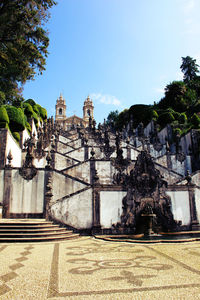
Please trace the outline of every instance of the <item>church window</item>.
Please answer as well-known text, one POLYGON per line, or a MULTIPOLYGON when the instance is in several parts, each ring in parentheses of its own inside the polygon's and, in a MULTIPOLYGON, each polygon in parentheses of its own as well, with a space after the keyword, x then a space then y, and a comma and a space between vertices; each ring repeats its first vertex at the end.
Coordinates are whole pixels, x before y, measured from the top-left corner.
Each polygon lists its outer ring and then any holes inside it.
POLYGON ((59 115, 62 115, 62 108, 60 108, 59 111, 59 115))
POLYGON ((88 108, 87 113, 89 117, 90 115, 90 110, 88 108))

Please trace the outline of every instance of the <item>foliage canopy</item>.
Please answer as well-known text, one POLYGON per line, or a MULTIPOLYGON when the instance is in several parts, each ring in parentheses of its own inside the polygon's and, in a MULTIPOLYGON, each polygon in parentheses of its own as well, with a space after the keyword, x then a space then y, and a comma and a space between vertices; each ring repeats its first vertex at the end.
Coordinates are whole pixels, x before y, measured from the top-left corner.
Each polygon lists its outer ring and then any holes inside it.
POLYGON ((47 21, 49 17, 49 13, 48 10, 55 4, 56 4, 54 0, 1 0, 0 7, 0 92, 0 105, 7 102, 11 104, 13 100, 20 95, 20 87, 28 80, 33 78, 37 71, 40 75, 45 69, 46 58, 48 53, 47 49, 49 44, 48 32, 44 29, 44 25, 47 21))

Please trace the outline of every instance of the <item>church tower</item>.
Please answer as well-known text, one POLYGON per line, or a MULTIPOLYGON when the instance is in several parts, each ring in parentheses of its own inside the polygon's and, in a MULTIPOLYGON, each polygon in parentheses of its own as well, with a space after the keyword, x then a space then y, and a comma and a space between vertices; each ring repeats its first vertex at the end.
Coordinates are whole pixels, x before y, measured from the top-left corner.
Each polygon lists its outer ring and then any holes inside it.
POLYGON ((94 108, 93 103, 89 96, 88 96, 86 100, 84 101, 83 112, 83 120, 89 123, 89 117, 90 119, 90 116, 93 121, 93 112, 94 108))
POLYGON ((55 121, 59 123, 64 127, 64 122, 66 119, 66 105, 65 100, 62 95, 61 93, 60 96, 57 100, 55 108, 56 108, 56 110, 55 121))

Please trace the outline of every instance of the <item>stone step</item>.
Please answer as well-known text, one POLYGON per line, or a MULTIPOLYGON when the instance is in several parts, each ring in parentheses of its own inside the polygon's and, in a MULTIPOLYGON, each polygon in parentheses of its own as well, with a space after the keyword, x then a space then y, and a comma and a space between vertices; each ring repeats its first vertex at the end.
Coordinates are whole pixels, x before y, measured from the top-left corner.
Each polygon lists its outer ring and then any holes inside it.
POLYGON ((68 235, 62 234, 64 235, 60 235, 56 236, 55 235, 46 237, 20 237, 22 238, 16 237, 12 237, 14 238, 8 237, 0 237, 0 243, 7 243, 24 242, 43 242, 50 241, 65 240, 69 240, 79 238, 79 236, 78 234, 68 235))
POLYGON ((78 238, 79 234, 74 233, 72 230, 68 230, 65 228, 61 227, 43 219, 33 220, 35 219, 4 219, 0 221, 0 243, 15 242, 39 242, 46 241, 61 240, 78 238))
POLYGON ((48 228, 59 228, 59 225, 50 224, 44 225, 46 224, 30 224, 32 225, 28 224, 0 224, 0 230, 4 228, 21 229, 25 228, 29 229, 36 228, 40 229, 39 228, 43 229, 48 228))
POLYGON ((0 238, 7 237, 13 237, 13 238, 17 237, 21 238, 19 237, 43 237, 63 235, 67 236, 74 235, 71 233, 66 232, 66 229, 65 231, 55 232, 49 232, 43 233, 45 232, 31 233, 20 233, 22 232, 14 233, 1 233, 0 231, 0 238))
MULTIPOLYGON (((59 231, 59 232, 63 231, 61 232, 73 233, 73 231, 71 230, 67 230, 67 232, 65 228, 56 227, 54 228, 48 227, 50 228, 29 228, 31 229, 24 228, 20 228, 20 232, 27 233, 27 232, 32 233, 45 232, 43 233, 48 232, 55 232, 59 231)), ((0 233, 17 233, 19 232, 19 228, 2 228, 4 229, 0 229, 0 233)))

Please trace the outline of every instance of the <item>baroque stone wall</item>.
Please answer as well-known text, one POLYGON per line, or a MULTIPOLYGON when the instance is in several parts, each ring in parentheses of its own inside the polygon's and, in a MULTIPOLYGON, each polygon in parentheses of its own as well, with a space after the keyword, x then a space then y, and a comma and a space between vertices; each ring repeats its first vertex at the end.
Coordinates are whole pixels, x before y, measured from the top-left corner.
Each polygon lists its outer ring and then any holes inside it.
MULTIPOLYGON (((183 227, 192 228, 193 224, 199 221, 200 211, 199 199, 200 195, 199 191, 200 181, 198 172, 188 175, 187 171, 192 172, 191 157, 187 152, 183 153, 177 145, 170 148, 177 149, 177 153, 171 152, 166 142, 165 138, 171 134, 169 126, 160 133, 160 142, 155 135, 151 138, 145 136, 140 129, 130 135, 126 132, 115 132, 105 124, 97 128, 90 121, 89 128, 78 127, 65 132, 50 120, 38 133, 30 138, 23 150, 9 142, 9 147, 14 150, 19 148, 22 164, 16 166, 14 158, 5 166, 6 147, 0 146, 0 151, 4 153, 4 160, 0 172, 0 203, 5 203, 4 216, 8 217, 29 216, 46 216, 78 229, 86 229, 100 231, 112 228, 113 224, 119 223, 124 209, 125 198, 130 190, 129 186, 132 185, 131 193, 135 193, 134 184, 130 182, 131 175, 135 170, 139 155, 143 152, 148 153, 160 177, 167 184, 166 193, 171 199, 171 208, 175 221, 180 221, 183 227)), ((144 132, 150 136, 154 127, 151 123, 144 132)), ((1 130, 0 135, 8 135, 7 131, 1 130)), ((144 177, 148 179, 147 172, 143 170, 144 177)), ((140 194, 136 200, 141 201, 140 194)), ((188 136, 185 140, 189 140, 188 136)))

